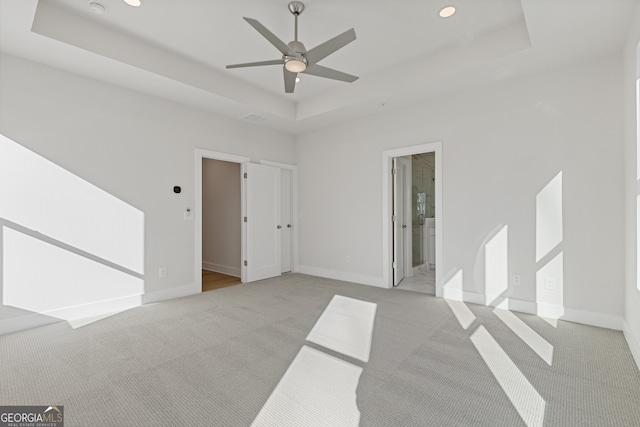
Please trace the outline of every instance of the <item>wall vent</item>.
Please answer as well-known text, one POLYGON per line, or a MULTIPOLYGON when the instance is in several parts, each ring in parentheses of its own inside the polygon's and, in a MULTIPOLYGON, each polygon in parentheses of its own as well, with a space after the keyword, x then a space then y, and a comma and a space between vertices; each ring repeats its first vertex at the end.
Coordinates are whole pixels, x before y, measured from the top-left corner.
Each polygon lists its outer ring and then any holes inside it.
POLYGON ((258 114, 254 113, 250 113, 240 117, 240 119, 256 124, 261 123, 268 120, 267 118, 258 114))

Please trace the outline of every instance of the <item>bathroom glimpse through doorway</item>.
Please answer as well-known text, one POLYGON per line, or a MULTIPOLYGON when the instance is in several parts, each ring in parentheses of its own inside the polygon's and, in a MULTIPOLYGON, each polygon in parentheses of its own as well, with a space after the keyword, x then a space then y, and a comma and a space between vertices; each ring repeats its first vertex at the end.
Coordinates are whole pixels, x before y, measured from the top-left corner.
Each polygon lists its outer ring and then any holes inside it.
POLYGON ((390 287, 432 294, 438 296, 442 296, 442 233, 441 203, 442 197, 440 142, 396 150, 390 150, 383 153, 383 165, 386 169, 383 196, 383 208, 385 212, 385 227, 382 231, 386 252, 382 255, 388 260, 388 269, 382 272, 388 278, 390 287))
POLYGON ((435 275, 436 265, 435 242, 436 233, 435 228, 436 223, 435 212, 435 152, 428 152, 411 155, 411 172, 409 189, 411 200, 411 231, 411 266, 412 270, 409 276, 401 282, 401 288, 423 292, 435 295, 435 275))

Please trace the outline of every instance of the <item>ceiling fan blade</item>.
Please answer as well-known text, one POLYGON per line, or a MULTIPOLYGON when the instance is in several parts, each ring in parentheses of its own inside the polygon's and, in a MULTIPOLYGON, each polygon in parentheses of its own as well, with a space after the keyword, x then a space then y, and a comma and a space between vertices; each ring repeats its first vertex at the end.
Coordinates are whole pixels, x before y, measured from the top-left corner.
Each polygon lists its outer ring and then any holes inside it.
POLYGON ((292 93, 294 92, 297 74, 289 71, 285 68, 283 66, 284 76, 285 92, 288 93, 292 93))
POLYGON ((233 68, 252 67, 257 66, 276 65, 280 65, 284 64, 282 59, 278 59, 276 60, 272 60, 255 62, 236 64, 227 65, 226 68, 228 69, 233 68))
POLYGON ((339 71, 326 67, 315 64, 314 65, 308 66, 303 73, 326 78, 348 82, 350 83, 356 81, 359 77, 352 75, 339 71))
POLYGON ((348 44, 356 39, 355 31, 353 28, 313 48, 305 53, 304 55, 310 64, 314 64, 348 44))
POLYGON ((243 19, 251 25, 255 29, 264 37, 284 55, 295 56, 296 54, 288 45, 281 40, 269 30, 265 26, 255 19, 244 17, 243 19))

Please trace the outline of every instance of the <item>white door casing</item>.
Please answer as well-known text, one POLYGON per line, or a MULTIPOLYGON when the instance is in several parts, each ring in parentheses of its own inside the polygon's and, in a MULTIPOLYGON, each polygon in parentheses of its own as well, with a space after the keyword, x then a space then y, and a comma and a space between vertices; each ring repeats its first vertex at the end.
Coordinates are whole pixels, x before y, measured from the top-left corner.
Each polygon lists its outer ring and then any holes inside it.
POLYGON ((245 245, 243 268, 245 274, 246 282, 251 282, 281 275, 281 237, 282 226, 280 222, 281 216, 281 170, 276 167, 250 163, 243 163, 242 167, 244 194, 245 200, 243 212, 243 237, 245 245))

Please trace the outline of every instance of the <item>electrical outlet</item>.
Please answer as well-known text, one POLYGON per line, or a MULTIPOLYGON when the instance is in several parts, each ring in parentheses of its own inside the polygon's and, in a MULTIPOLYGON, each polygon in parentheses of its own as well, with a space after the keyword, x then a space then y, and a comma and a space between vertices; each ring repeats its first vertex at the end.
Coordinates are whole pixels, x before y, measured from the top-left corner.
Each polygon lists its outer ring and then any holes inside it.
POLYGON ((167 270, 166 267, 160 267, 159 270, 159 278, 166 278, 167 274, 167 270))
POLYGON ((555 279, 551 277, 546 277, 544 282, 544 286, 546 290, 555 290, 555 279))
POLYGON ((520 286, 521 284, 521 279, 519 274, 514 274, 513 277, 513 284, 516 286, 520 286))

